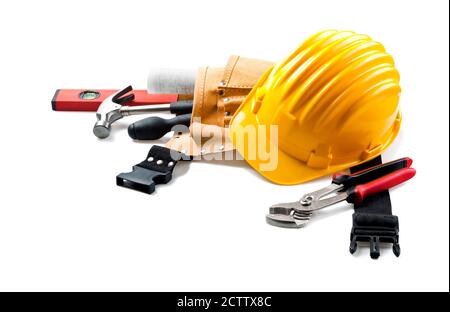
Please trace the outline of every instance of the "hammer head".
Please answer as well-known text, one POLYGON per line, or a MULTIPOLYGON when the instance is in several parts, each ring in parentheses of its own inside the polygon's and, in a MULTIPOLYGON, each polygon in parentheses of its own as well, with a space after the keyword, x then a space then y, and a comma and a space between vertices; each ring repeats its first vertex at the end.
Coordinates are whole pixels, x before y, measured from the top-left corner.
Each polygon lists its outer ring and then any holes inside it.
POLYGON ((100 138, 105 138, 109 136, 110 132, 111 124, 115 121, 123 117, 120 110, 122 105, 114 103, 108 98, 100 105, 96 113, 97 121, 94 126, 93 131, 94 135, 100 138))
POLYGON ((132 100, 133 96, 132 95, 126 96, 122 98, 121 97, 132 90, 131 86, 117 92, 106 99, 102 103, 99 107, 96 113, 97 121, 94 126, 93 131, 94 135, 99 138, 105 138, 109 136, 110 132, 111 124, 117 120, 122 118, 123 116, 121 109, 122 107, 121 103, 132 100))

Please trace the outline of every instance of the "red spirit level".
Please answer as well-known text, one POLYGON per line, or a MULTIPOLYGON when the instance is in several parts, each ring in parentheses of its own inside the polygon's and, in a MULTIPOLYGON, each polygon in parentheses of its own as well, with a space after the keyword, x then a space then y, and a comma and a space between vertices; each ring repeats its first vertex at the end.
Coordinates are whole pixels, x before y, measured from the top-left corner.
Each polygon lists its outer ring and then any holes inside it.
MULTIPOLYGON (((56 111, 96 111, 102 102, 111 95, 119 91, 120 90, 115 90, 103 89, 99 90, 87 89, 57 89, 52 100, 52 109, 56 111)), ((126 104, 132 106, 158 104, 162 104, 174 102, 179 100, 179 94, 150 94, 145 90, 133 90, 134 100, 126 104)))

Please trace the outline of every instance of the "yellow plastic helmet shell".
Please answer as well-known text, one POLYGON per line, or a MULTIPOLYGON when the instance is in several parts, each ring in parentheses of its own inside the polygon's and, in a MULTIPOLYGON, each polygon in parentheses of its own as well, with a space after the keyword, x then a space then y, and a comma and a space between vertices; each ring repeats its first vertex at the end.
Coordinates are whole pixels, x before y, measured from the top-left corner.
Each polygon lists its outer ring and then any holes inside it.
POLYGON ((399 83, 399 74, 395 67, 393 58, 385 52, 383 45, 374 41, 370 37, 349 31, 328 30, 316 34, 308 39, 284 61, 275 65, 262 76, 236 112, 230 123, 230 137, 238 151, 252 167, 272 182, 289 185, 304 182, 345 169, 369 160, 381 154, 393 141, 398 133, 402 121, 398 103, 401 90, 399 83), (276 150, 276 163, 274 167, 270 152, 271 148, 276 150), (270 126, 277 128, 276 135, 271 135, 270 126), (264 135, 255 135, 255 129, 264 135))

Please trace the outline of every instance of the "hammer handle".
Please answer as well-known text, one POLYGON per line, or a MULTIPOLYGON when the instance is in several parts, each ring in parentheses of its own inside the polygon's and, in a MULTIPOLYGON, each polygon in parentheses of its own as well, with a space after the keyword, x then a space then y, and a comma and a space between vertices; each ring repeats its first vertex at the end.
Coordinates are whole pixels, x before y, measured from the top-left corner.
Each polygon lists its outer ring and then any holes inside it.
POLYGON ((159 112, 168 111, 172 113, 177 115, 191 113, 192 111, 192 101, 180 101, 167 104, 157 104, 141 106, 133 106, 125 105, 120 108, 121 114, 124 116, 143 114, 159 112))

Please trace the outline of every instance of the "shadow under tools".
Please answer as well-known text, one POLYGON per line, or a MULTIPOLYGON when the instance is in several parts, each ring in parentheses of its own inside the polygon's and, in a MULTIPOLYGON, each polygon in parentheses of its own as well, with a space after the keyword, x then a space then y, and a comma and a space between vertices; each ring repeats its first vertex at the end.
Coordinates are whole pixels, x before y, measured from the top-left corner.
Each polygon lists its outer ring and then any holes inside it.
POLYGON ((117 122, 110 127, 112 127, 116 128, 115 129, 115 130, 120 131, 127 130, 128 128, 128 124, 126 123, 121 122, 117 122))
POLYGON ((155 191, 151 194, 144 194, 147 195, 153 195, 157 194, 160 189, 163 189, 169 186, 173 183, 175 183, 173 181, 178 179, 184 175, 189 171, 189 167, 190 161, 178 161, 174 169, 172 174, 172 178, 168 183, 164 184, 157 184, 155 188, 155 191))
POLYGON ((170 139, 170 137, 166 136, 165 136, 161 138, 156 140, 136 140, 132 139, 133 143, 140 144, 149 144, 153 145, 156 144, 160 144, 165 145, 170 139))
POLYGON ((113 124, 112 123, 109 135, 105 138, 97 138, 98 141, 107 142, 113 142, 116 134, 121 135, 122 135, 123 131, 128 129, 128 124, 121 122, 117 122, 113 124))

